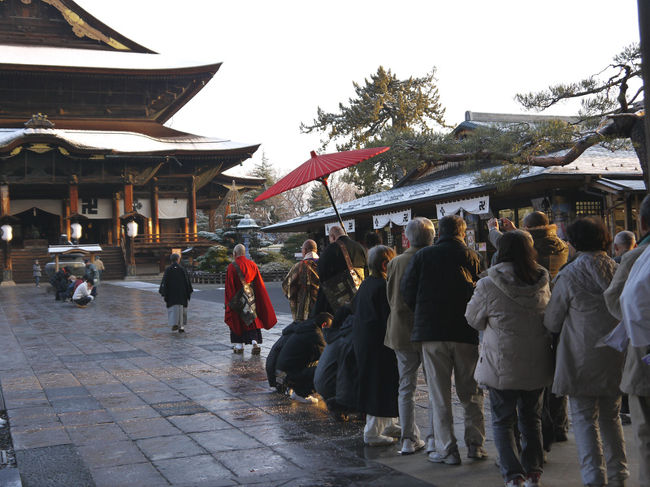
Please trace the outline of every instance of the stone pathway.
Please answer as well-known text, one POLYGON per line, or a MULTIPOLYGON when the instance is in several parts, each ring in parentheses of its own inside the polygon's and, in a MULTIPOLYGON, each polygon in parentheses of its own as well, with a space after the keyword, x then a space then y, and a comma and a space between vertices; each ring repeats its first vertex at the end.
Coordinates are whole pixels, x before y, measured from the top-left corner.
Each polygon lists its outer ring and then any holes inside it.
MULTIPOLYGON (((0 382, 23 486, 195 486, 266 485, 290 486, 397 485, 481 486, 502 484, 493 462, 495 455, 492 443, 487 442, 491 458, 484 462, 466 461, 459 467, 430 464, 423 454, 406 457, 397 456, 395 447, 365 448, 361 439, 362 424, 331 421, 323 405, 311 406, 295 403, 269 389, 264 372, 264 357, 290 318, 282 314, 280 324, 263 335, 262 356, 232 355, 221 303, 192 300, 186 334, 171 333, 166 324, 166 308, 152 286, 101 283, 99 300, 84 309, 56 301, 45 287, 37 289, 30 286, 0 289, 0 382)), ((580 485, 574 442, 570 441, 551 451, 544 485, 580 485)), ((418 389, 418 424, 426 424, 426 395, 423 383, 418 389)), ((457 413, 458 436, 462 439, 462 421, 457 413)), ((630 440, 628 450, 635 450, 630 440)))

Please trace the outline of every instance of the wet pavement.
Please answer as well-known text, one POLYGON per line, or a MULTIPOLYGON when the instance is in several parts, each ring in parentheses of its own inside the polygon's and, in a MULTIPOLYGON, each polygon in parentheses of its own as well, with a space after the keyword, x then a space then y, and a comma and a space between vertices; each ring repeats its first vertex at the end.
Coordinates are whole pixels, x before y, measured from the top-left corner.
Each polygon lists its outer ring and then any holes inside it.
MULTIPOLYGON (((396 485, 479 486, 502 485, 494 462, 495 450, 488 430, 488 461, 464 460, 460 467, 430 464, 424 454, 397 456, 395 447, 371 448, 363 447, 361 422, 338 423, 331 419, 323 405, 297 404, 269 389, 264 370, 264 358, 291 316, 279 312, 280 323, 272 330, 263 332, 262 356, 251 356, 249 346, 242 356, 231 353, 228 330, 223 321, 223 305, 206 298, 218 294, 218 286, 200 285, 189 309, 189 321, 186 334, 171 333, 166 323, 166 310, 155 285, 134 282, 102 283, 98 300, 83 310, 55 300, 45 287, 20 286, 0 289, 0 386, 9 419, 11 435, 23 486, 225 486, 234 485, 295 486, 396 485)), ((580 485, 575 442, 571 439, 553 448, 544 475, 545 485, 580 485)), ((417 391, 417 422, 426 433, 426 391, 422 382, 417 391)), ((636 487, 636 455, 630 427, 625 428, 633 478, 627 485, 636 487)), ((458 438, 462 438, 462 416, 456 403, 455 420, 458 438)), ((7 476, 7 469, 0 469, 0 485, 7 476)))

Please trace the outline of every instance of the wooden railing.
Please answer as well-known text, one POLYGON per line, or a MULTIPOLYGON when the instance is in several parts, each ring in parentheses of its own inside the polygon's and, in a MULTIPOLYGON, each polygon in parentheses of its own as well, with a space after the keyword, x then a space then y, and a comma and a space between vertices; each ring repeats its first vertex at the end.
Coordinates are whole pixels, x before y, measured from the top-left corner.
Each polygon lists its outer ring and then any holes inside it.
POLYGON ((154 235, 138 235, 134 240, 136 252, 139 249, 161 247, 174 247, 193 246, 208 247, 216 244, 217 243, 199 236, 197 233, 164 233, 166 234, 154 235))
MULTIPOLYGON (((213 284, 224 284, 226 279, 226 272, 213 273, 202 271, 190 271, 190 278, 192 283, 213 284)), ((282 281, 287 273, 283 271, 274 271, 270 272, 262 272, 262 279, 267 282, 276 281, 282 281)))

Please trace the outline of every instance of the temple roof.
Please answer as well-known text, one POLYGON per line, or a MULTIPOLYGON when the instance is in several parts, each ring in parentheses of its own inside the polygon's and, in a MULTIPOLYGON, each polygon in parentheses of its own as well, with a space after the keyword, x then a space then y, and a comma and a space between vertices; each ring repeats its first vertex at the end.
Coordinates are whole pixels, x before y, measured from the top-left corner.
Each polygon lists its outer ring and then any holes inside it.
POLYGON ((1 0, 0 5, 0 44, 35 46, 44 46, 73 47, 98 52, 98 50, 114 50, 128 52, 152 53, 155 52, 135 42, 111 28, 96 18, 72 0, 1 0))
POLYGON ((189 155, 196 156, 229 155, 240 155, 242 160, 251 156, 259 146, 239 143, 224 139, 187 134, 169 137, 154 137, 134 132, 130 132, 33 128, 12 129, 0 128, 0 153, 11 153, 21 146, 29 146, 33 144, 47 144, 60 147, 69 152, 90 156, 107 155, 132 155, 136 156, 145 155, 189 155))

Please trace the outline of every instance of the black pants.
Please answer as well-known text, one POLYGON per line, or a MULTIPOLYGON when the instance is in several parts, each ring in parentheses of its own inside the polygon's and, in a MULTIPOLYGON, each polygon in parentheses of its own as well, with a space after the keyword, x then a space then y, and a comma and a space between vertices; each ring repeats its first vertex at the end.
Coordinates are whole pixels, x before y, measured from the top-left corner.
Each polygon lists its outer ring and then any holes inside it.
POLYGON ((286 387, 293 389, 296 394, 302 397, 307 397, 315 391, 313 382, 316 366, 308 367, 298 370, 286 371, 286 387))
POLYGON ((74 300, 75 303, 79 305, 85 305, 92 301, 92 298, 88 296, 87 296, 74 300))

